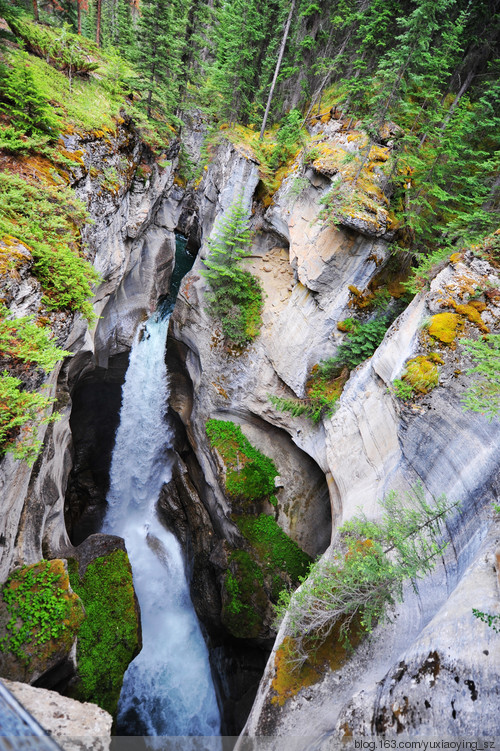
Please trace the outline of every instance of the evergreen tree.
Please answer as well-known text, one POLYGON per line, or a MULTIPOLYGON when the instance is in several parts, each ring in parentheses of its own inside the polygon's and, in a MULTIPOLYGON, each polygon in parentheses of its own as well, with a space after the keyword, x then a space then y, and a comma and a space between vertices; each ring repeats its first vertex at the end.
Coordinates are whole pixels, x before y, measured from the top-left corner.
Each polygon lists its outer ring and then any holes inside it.
POLYGON ((32 135, 38 133, 48 133, 55 137, 59 125, 58 120, 45 96, 40 91, 29 63, 29 54, 20 51, 17 61, 10 70, 4 72, 5 77, 2 83, 2 92, 1 96, 5 103, 0 105, 0 110, 7 114, 16 130, 27 135, 32 135))
POLYGON ((138 45, 136 65, 141 79, 141 86, 148 117, 152 115, 154 108, 173 114, 178 106, 178 95, 183 75, 181 62, 184 49, 185 31, 187 19, 188 4, 187 0, 145 0, 141 5, 141 14, 138 25, 138 45))

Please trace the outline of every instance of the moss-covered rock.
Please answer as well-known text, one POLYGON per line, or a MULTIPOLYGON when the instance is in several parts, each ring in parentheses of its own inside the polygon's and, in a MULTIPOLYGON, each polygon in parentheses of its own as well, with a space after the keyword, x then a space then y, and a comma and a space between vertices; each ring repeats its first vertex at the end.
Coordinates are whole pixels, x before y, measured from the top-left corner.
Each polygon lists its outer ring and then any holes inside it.
POLYGON ((455 313, 446 312, 444 313, 438 313, 432 317, 429 327, 429 333, 432 337, 445 344, 451 344, 455 339, 457 335, 457 328, 460 322, 460 316, 455 313))
POLYGON ((65 560, 55 559, 21 567, 13 572, 3 586, 0 601, 0 676, 24 682, 32 682, 67 659, 85 615, 81 600, 71 589, 65 560))
POLYGON ((239 549, 232 552, 228 559, 228 568, 225 576, 222 596, 223 606, 221 616, 222 623, 232 635, 238 638, 257 638, 260 634, 269 604, 263 588, 264 581, 261 569, 247 551, 239 549))
POLYGON ((206 429, 211 447, 216 450, 223 465, 225 490, 231 498, 240 500, 243 504, 264 499, 274 492, 275 481, 278 471, 273 461, 253 446, 242 432, 240 427, 233 422, 214 419, 207 420, 206 429))
POLYGON ((222 621, 231 634, 239 638, 249 638, 264 637, 268 634, 274 615, 272 604, 277 602, 280 593, 284 587, 298 584, 301 577, 306 575, 312 560, 279 526, 273 517, 265 514, 255 516, 247 514, 234 518, 247 544, 247 550, 239 549, 232 552, 228 558, 228 568, 224 578, 222 598, 223 602, 222 621))
POLYGON ((77 648, 78 678, 71 692, 74 697, 82 701, 94 702, 110 713, 115 714, 125 671, 129 663, 140 651, 141 643, 140 618, 133 586, 132 573, 127 554, 122 550, 116 550, 87 564, 84 575, 80 578, 77 561, 69 561, 69 567, 72 586, 84 603, 87 616, 80 629, 77 648))
MULTIPOLYGON (((419 356, 412 359, 407 362, 405 371, 401 378, 412 387, 416 391, 423 393, 427 393, 437 385, 439 381, 439 373, 435 358, 432 356, 419 356)), ((443 362, 439 357, 438 361, 443 362)))

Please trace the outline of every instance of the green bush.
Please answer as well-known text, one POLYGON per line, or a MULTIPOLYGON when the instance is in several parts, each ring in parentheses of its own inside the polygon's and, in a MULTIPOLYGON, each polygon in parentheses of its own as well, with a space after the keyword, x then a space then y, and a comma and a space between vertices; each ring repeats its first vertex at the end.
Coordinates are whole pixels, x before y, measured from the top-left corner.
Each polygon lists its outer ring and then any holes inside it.
POLYGON ((291 399, 269 394, 267 395, 269 400, 277 410, 291 413, 293 417, 304 415, 316 424, 323 418, 331 417, 334 412, 344 384, 346 379, 326 375, 316 365, 314 371, 307 385, 307 397, 300 399, 291 399))
POLYGON ((59 186, 36 187, 10 172, 0 172, 0 237, 14 237, 20 240, 31 250, 34 260, 34 272, 40 281, 45 293, 42 301, 50 309, 64 308, 82 313, 89 320, 93 320, 94 314, 89 300, 92 296, 92 284, 98 281, 99 276, 91 264, 79 256, 78 249, 80 240, 79 228, 88 217, 86 210, 70 189, 59 186))
POLYGON ((272 573, 279 571, 284 572, 292 582, 297 583, 301 577, 305 576, 311 564, 311 559, 279 526, 272 516, 261 514, 257 517, 247 516, 237 517, 236 521, 243 535, 255 550, 266 571, 272 573))
POLYGON ((224 580, 224 587, 226 591, 227 598, 222 611, 222 621, 231 633, 238 638, 256 638, 260 631, 267 602, 263 589, 263 576, 260 568, 247 551, 239 549, 231 553, 228 560, 229 568, 224 580))
POLYGON ((389 316, 383 316, 364 323, 357 323, 352 330, 348 333, 344 342, 340 344, 335 356, 320 363, 320 374, 328 378, 337 374, 345 367, 351 370, 368 358, 371 357, 382 341, 390 324, 389 316))
POLYGON ((273 461, 253 446, 243 434, 240 427, 233 422, 210 419, 205 426, 211 446, 217 450, 223 459, 226 470, 226 490, 231 496, 247 501, 260 500, 273 493, 275 487, 274 478, 278 475, 278 471, 273 461))
POLYGON ((486 613, 477 609, 473 608, 472 611, 473 615, 479 620, 489 626, 496 633, 500 634, 500 614, 494 614, 486 613))
POLYGON ((462 403, 465 409, 469 409, 483 414, 491 421, 500 414, 500 334, 489 334, 479 341, 467 340, 462 340, 474 363, 474 367, 467 371, 468 375, 479 376, 478 381, 469 388, 462 399, 462 403))
POLYGON ((250 233, 241 197, 228 209, 226 218, 219 224, 216 234, 209 241, 210 254, 205 261, 206 270, 201 273, 207 280, 210 290, 207 296, 209 313, 221 321, 223 333, 228 341, 241 347, 254 339, 259 333, 263 303, 261 286, 257 278, 239 267, 240 261, 248 255, 246 249, 250 240, 250 233))
POLYGON ((395 379, 393 382, 393 387, 394 393, 396 397, 402 400, 407 400, 411 399, 414 395, 414 390, 412 385, 401 379, 395 379))
POLYGON ((49 329, 39 326, 34 321, 34 316, 29 316, 13 319, 9 318, 9 310, 0 302, 0 348, 3 354, 26 363, 36 364, 46 372, 51 372, 56 364, 70 353, 56 346, 53 341, 53 334, 49 329))
MULTIPOLYGON (((2 86, 1 99, 6 100, 6 104, 0 104, 0 110, 7 114, 15 131, 30 136, 42 133, 50 135, 53 140, 57 138, 60 126, 60 122, 48 100, 39 89, 29 61, 29 55, 24 52, 18 52, 17 56, 13 56, 13 67, 7 71, 5 76, 1 82, 2 86)), ((10 131, 4 132, 3 137, 8 136, 13 146, 13 133, 10 131)))
POLYGON ((79 35, 71 33, 69 25, 65 24, 59 28, 54 28, 35 23, 27 19, 16 16, 11 16, 8 21, 9 25, 16 36, 22 40, 30 51, 51 63, 55 68, 66 71, 73 75, 85 75, 97 69, 100 65, 94 60, 89 55, 97 51, 93 43, 79 35))
POLYGON ((58 420, 59 414, 47 414, 55 400, 42 394, 23 390, 23 385, 21 379, 8 375, 5 371, 0 376, 0 456, 10 451, 16 459, 22 459, 31 464, 35 461, 42 443, 37 439, 38 425, 58 420))
POLYGON ((271 169, 276 170, 281 164, 286 163, 301 145, 302 137, 303 116, 299 110, 293 109, 283 118, 280 127, 277 132, 276 137, 277 144, 270 160, 270 165, 271 169))

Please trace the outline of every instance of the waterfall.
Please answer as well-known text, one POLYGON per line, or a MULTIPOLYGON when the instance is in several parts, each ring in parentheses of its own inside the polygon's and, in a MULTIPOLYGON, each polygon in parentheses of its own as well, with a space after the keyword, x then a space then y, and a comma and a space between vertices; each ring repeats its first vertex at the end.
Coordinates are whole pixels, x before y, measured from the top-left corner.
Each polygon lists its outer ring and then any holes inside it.
POLYGON ((190 598, 180 546, 174 535, 164 528, 157 515, 156 506, 161 486, 171 478, 171 459, 169 455, 173 442, 173 433, 165 418, 168 401, 168 381, 164 359, 168 322, 173 304, 171 300, 166 313, 156 312, 137 335, 131 351, 129 365, 123 387, 120 420, 112 460, 107 512, 102 531, 124 537, 133 572, 134 584, 141 608, 143 648, 126 672, 118 710, 117 726, 119 735, 170 736, 212 736, 220 733, 220 720, 206 646, 190 598))

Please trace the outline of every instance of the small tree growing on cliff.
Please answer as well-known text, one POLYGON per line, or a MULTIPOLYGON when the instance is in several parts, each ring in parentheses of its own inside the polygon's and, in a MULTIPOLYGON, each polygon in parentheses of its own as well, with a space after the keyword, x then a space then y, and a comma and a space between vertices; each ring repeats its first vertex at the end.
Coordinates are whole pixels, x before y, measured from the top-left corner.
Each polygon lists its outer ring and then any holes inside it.
POLYGON ((422 485, 417 485, 402 496, 391 490, 380 504, 386 512, 378 522, 369 521, 363 513, 354 517, 339 529, 337 547, 328 561, 321 560, 312 566, 308 576, 296 593, 282 592, 277 610, 278 620, 288 612, 294 647, 290 659, 300 667, 307 658, 307 650, 316 639, 325 640, 337 624, 341 623, 340 634, 348 645, 350 629, 354 626, 364 632, 371 632, 376 622, 385 616, 386 610, 403 600, 403 583, 408 580, 414 582, 431 571, 448 543, 439 539, 444 520, 459 503, 449 503, 443 495, 431 505, 426 499, 422 485))
POLYGON ((485 414, 490 421, 500 415, 500 334, 489 334, 482 340, 475 341, 469 340, 463 340, 465 345, 474 362, 474 367, 469 370, 468 374, 479 376, 478 380, 467 390, 462 401, 464 408, 485 414))
POLYGON ((262 291, 258 280, 249 272, 241 269, 239 265, 241 260, 248 256, 247 248, 251 235, 248 225, 247 215, 240 195, 226 212, 226 217, 220 222, 214 237, 209 240, 210 253, 205 262, 207 269, 201 273, 207 280, 210 290, 207 296, 209 313, 221 321, 223 333, 228 340, 238 346, 243 346, 257 336, 260 325, 260 314, 262 307, 262 291))

